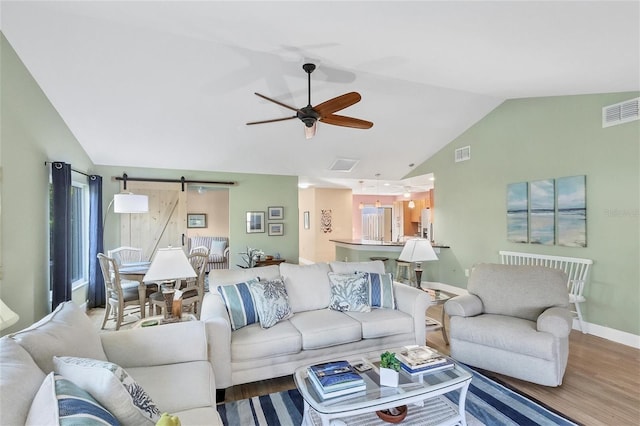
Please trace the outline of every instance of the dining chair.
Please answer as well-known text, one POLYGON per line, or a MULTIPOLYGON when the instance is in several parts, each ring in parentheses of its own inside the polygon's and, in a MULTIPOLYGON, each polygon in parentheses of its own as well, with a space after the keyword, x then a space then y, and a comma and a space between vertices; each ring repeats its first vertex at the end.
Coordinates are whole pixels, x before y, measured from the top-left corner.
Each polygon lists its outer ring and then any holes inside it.
MULTIPOLYGON (((119 266, 126 264, 140 262, 142 261, 143 253, 142 249, 140 248, 126 246, 122 246, 115 249, 110 250, 106 253, 108 257, 114 259, 115 263, 119 266)), ((126 289, 137 287, 139 283, 137 281, 126 279, 122 279, 121 282, 122 287, 126 289)))
POLYGON ((106 299, 105 314, 101 329, 104 329, 106 323, 109 318, 111 313, 114 313, 112 318, 116 323, 116 330, 118 330, 122 324, 124 316, 124 311, 127 306, 138 305, 141 313, 145 309, 146 299, 141 300, 139 295, 137 283, 135 287, 123 288, 120 276, 118 264, 114 259, 107 256, 100 252, 97 256, 100 264, 105 285, 105 293, 106 299))
POLYGON ((187 279, 185 287, 180 289, 183 291, 182 302, 183 307, 192 312, 200 320, 201 308, 205 290, 205 278, 208 259, 208 250, 205 252, 193 252, 187 257, 197 274, 196 278, 187 279))

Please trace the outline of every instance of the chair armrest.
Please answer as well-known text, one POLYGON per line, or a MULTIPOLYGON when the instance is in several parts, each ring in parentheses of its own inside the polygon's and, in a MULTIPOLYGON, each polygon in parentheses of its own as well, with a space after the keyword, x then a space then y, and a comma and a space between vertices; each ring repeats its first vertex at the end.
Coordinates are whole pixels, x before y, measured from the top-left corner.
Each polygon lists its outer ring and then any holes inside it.
POLYGON ((414 321, 414 328, 416 341, 415 344, 419 345, 423 345, 426 340, 426 329, 425 324, 426 310, 431 303, 431 298, 425 291, 394 281, 393 285, 395 300, 398 310, 411 315, 414 321))
POLYGON ((229 257, 229 247, 226 247, 223 253, 223 257, 226 257, 228 261, 229 257))
POLYGON ((537 330, 541 332, 547 332, 559 338, 566 338, 570 333, 572 328, 573 318, 571 313, 567 308, 561 307, 552 307, 545 310, 537 319, 537 330))
POLYGON ((208 339, 208 352, 209 360, 213 368, 216 379, 216 384, 219 389, 225 389, 232 385, 231 374, 231 326, 228 314, 222 298, 216 291, 212 292, 211 291, 205 294, 202 304, 201 315, 200 320, 205 324, 206 332, 208 339))
POLYGON ((143 367, 195 361, 207 361, 207 338, 204 325, 199 321, 194 320, 171 324, 161 325, 151 327, 123 330, 117 332, 100 334, 103 347, 108 360, 124 368, 131 367, 143 367))
POLYGON ((470 317, 478 315, 483 312, 483 305, 481 300, 478 296, 471 294, 466 294, 453 297, 444 303, 444 307, 446 314, 450 316, 455 316, 470 317))

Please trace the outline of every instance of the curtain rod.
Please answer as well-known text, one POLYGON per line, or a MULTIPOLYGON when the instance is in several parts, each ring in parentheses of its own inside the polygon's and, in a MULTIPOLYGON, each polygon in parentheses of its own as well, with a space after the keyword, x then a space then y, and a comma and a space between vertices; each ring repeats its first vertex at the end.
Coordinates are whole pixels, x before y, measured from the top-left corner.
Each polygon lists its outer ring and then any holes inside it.
POLYGON ((115 180, 124 182, 124 190, 127 190, 126 185, 127 181, 151 182, 172 183, 182 183, 182 191, 186 190, 185 189, 185 184, 192 183, 210 184, 225 185, 229 185, 231 186, 237 183, 233 181, 219 181, 197 180, 193 180, 187 179, 183 176, 179 179, 150 178, 140 178, 130 177, 125 173, 121 176, 114 176, 115 180))
MULTIPOLYGON (((85 172, 75 169, 72 167, 71 169, 72 171, 83 175, 87 177, 91 177, 95 175, 91 174, 89 174, 85 172)), ((53 161, 55 162, 45 161, 45 166, 48 165, 52 165, 55 163, 60 163, 62 162, 53 161)))

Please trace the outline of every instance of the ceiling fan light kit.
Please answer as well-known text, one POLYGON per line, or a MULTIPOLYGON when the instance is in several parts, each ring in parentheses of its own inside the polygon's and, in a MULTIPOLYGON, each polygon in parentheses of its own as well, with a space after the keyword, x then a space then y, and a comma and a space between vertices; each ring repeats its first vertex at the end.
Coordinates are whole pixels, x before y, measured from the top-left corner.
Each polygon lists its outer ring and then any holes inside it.
POLYGON ((345 127, 361 129, 368 129, 374 126, 372 122, 356 118, 333 114, 336 112, 346 108, 360 101, 361 97, 359 93, 355 92, 350 92, 331 99, 313 107, 311 104, 311 74, 316 68, 315 64, 309 63, 305 63, 302 68, 308 74, 308 105, 302 108, 295 108, 256 92, 255 95, 288 109, 295 111, 297 115, 274 119, 250 122, 246 123, 248 125, 261 124, 288 120, 297 118, 303 122, 305 126, 305 135, 306 139, 310 139, 316 134, 318 121, 328 124, 345 127))

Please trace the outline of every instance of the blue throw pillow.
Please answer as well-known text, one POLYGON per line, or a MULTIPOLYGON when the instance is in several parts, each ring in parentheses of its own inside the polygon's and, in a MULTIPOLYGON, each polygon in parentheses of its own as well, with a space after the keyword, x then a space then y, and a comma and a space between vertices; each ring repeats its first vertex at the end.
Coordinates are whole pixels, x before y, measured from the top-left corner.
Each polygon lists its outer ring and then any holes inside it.
POLYGON ((51 372, 45 379, 40 389, 34 398, 25 425, 62 425, 95 426, 120 425, 119 421, 87 392, 62 376, 51 372))
POLYGON ((378 273, 364 273, 367 284, 368 297, 369 305, 372 307, 395 309, 396 307, 393 289, 393 278, 391 273, 380 274, 378 273))
POLYGON ((260 322, 262 328, 270 328, 280 321, 292 317, 293 313, 288 302, 288 297, 283 280, 280 278, 269 280, 261 280, 258 282, 251 282, 249 286, 254 298, 260 322))
POLYGON ((218 286, 217 289, 222 297, 229 315, 232 330, 236 330, 259 321, 258 313, 256 309, 256 304, 249 286, 252 283, 257 283, 259 279, 252 279, 248 281, 231 285, 218 286))

